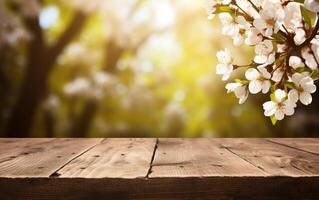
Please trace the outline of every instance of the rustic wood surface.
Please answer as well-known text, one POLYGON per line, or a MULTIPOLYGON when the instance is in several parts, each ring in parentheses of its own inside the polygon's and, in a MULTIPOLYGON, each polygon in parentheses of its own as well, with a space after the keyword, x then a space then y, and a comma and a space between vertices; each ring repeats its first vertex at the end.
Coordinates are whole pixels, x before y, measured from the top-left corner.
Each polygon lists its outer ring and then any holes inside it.
POLYGON ((120 139, 116 138, 98 139, 0 139, 0 199, 127 199, 262 199, 319 199, 319 139, 211 139, 120 139))

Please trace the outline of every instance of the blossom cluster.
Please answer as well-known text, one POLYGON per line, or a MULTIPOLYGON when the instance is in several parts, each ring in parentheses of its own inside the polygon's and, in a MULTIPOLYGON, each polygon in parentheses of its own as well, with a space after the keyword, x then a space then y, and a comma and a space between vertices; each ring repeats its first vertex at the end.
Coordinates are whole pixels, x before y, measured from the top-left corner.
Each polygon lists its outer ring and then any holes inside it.
POLYGON ((236 79, 236 81, 226 85, 227 92, 233 92, 241 104, 245 102, 249 94, 256 94, 261 92, 265 94, 270 93, 270 101, 264 103, 263 106, 265 116, 270 117, 274 124, 278 120, 282 120, 286 116, 290 116, 294 114, 298 101, 305 105, 309 105, 312 101, 312 95, 316 90, 315 80, 319 77, 318 69, 319 57, 319 22, 318 18, 319 14, 319 1, 315 0, 296 1, 284 0, 206 0, 206 6, 209 20, 217 14, 223 26, 222 31, 223 34, 231 37, 234 45, 245 45, 252 46, 255 51, 254 59, 248 65, 237 65, 233 62, 233 58, 229 50, 225 49, 217 52, 218 63, 216 67, 216 73, 222 76, 223 81, 228 80, 236 69, 245 68, 245 79, 236 79))

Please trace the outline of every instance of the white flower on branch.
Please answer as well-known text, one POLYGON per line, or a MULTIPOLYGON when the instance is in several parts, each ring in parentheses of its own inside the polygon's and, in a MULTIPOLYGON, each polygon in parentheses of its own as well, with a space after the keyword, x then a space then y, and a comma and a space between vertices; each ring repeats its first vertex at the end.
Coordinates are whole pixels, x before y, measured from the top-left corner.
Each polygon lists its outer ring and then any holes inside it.
POLYGON ((280 28, 283 32, 286 29, 290 31, 294 31, 298 28, 301 28, 302 26, 302 17, 300 8, 300 4, 295 2, 289 2, 285 8, 284 7, 285 13, 283 20, 283 26, 280 27, 280 28))
POLYGON ((280 1, 278 0, 264 0, 262 5, 263 9, 259 12, 260 17, 255 19, 253 23, 254 26, 263 34, 268 37, 270 37, 273 33, 277 33, 279 30, 283 22, 284 12, 280 1))
POLYGON ((273 51, 273 45, 271 41, 269 40, 264 40, 264 41, 260 43, 255 46, 255 51, 256 55, 254 59, 254 63, 255 62, 259 64, 270 64, 274 62, 275 60, 275 54, 273 51))
POLYGON ((229 79, 230 76, 233 71, 232 58, 229 50, 225 48, 225 50, 220 50, 222 51, 217 52, 217 57, 219 64, 217 64, 216 69, 216 73, 223 76, 222 79, 225 80, 229 79))
MULTIPOLYGON (((258 12, 248 0, 236 0, 237 7, 243 10, 249 15, 255 18, 258 18, 259 16, 258 12)), ((261 1, 257 0, 253 0, 250 2, 253 2, 255 6, 260 7, 261 5, 261 1)))
POLYGON ((310 69, 314 70, 318 68, 317 62, 313 54, 311 53, 309 48, 305 48, 300 52, 302 53, 302 57, 305 59, 305 63, 310 69))
POLYGON ((222 33, 232 38, 235 45, 245 44, 254 47, 255 53, 253 61, 249 64, 240 66, 234 63, 232 57, 227 49, 218 52, 217 56, 219 64, 216 67, 216 73, 223 76, 222 80, 227 80, 235 69, 242 68, 248 68, 245 73, 246 80, 238 80, 234 83, 229 83, 225 86, 228 92, 233 92, 238 99, 240 104, 244 102, 250 93, 255 94, 261 92, 265 94, 271 92, 271 101, 267 102, 263 104, 264 112, 266 116, 270 117, 273 123, 293 114, 297 101, 301 100, 301 104, 308 105, 312 102, 312 98, 311 94, 317 90, 314 81, 318 79, 319 51, 319 4, 318 0, 307 0, 303 3, 295 1, 281 0, 235 0, 224 4, 220 1, 214 1, 214 10, 209 14, 219 14, 219 18, 223 25, 222 33), (317 15, 315 24, 312 23, 312 16, 317 15))
POLYGON ((304 30, 300 28, 299 28, 295 30, 295 34, 294 39, 295 44, 298 45, 302 44, 306 39, 306 34, 304 30))
POLYGON ((311 11, 315 13, 318 13, 319 11, 319 2, 316 0, 305 0, 304 3, 306 8, 311 11))
MULTIPOLYGON (((279 68, 275 69, 274 68, 274 72, 271 79, 272 80, 277 83, 279 83, 282 79, 285 71, 283 70, 285 69, 279 68)), ((275 65, 274 67, 276 67, 275 65)))
POLYGON ((222 24, 223 24, 222 33, 222 34, 232 36, 230 35, 236 34, 237 31, 238 33, 238 27, 233 18, 229 13, 221 13, 219 16, 219 18, 222 24))
POLYGON ((297 68, 305 66, 304 65, 304 64, 301 59, 300 57, 296 56, 291 56, 289 59, 289 66, 293 68, 293 69, 297 69, 297 68))
POLYGON ((208 19, 213 19, 215 15, 214 16, 214 12, 216 11, 216 6, 219 4, 227 5, 230 4, 231 0, 205 0, 204 4, 205 4, 206 11, 208 16, 208 19))
POLYGON ((241 83, 228 83, 225 88, 226 88, 228 93, 233 92, 235 95, 239 100, 239 104, 243 104, 246 100, 248 97, 248 93, 249 95, 247 88, 247 86, 241 83))
POLYGON ((260 33, 256 28, 252 27, 248 29, 247 28, 246 34, 247 38, 245 40, 245 44, 250 45, 255 45, 259 44, 262 40, 263 39, 261 34, 260 33))
POLYGON ((262 66, 259 66, 258 69, 250 68, 246 71, 245 75, 248 80, 250 81, 249 86, 249 90, 252 94, 256 94, 260 92, 261 90, 264 94, 268 93, 269 89, 270 89, 271 83, 269 79, 271 78, 271 74, 262 66))
POLYGON ((265 116, 276 116, 274 117, 278 120, 282 120, 283 119, 285 115, 290 116, 294 114, 294 110, 296 106, 294 102, 286 98, 287 96, 286 92, 280 89, 277 89, 274 94, 274 99, 263 104, 264 111, 265 116))
POLYGON ((309 105, 312 101, 312 96, 310 95, 316 91, 316 87, 313 80, 309 75, 308 73, 296 73, 292 75, 291 79, 295 86, 295 89, 290 90, 289 94, 289 98, 293 101, 296 102, 299 100, 305 105, 309 105))

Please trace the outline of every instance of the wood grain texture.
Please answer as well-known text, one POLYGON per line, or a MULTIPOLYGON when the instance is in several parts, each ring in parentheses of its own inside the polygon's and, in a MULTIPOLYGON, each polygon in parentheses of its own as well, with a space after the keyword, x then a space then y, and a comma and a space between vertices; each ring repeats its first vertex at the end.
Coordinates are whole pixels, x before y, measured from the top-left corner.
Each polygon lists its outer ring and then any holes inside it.
POLYGON ((157 150, 154 159, 152 167, 152 171, 149 177, 153 178, 156 177, 198 177, 221 176, 266 176, 267 174, 261 170, 235 155, 228 151, 226 149, 214 142, 214 140, 202 138, 203 139, 159 139, 157 150))
POLYGON ((263 139, 219 139, 220 143, 224 145, 227 149, 235 154, 251 163, 261 169, 265 172, 271 175, 276 176, 289 176, 293 177, 304 176, 319 176, 319 156, 277 144, 267 141, 263 139))
POLYGON ((268 141, 264 139, 158 139, 124 139, 118 139, 0 139, 0 200, 7 200, 16 199, 49 200, 62 199, 66 200, 99 199, 183 199, 250 200, 280 200, 284 199, 297 200, 319 200, 319 177, 318 173, 319 169, 316 143, 317 139, 311 140, 292 139, 293 144, 277 144, 282 141, 268 141))
POLYGON ((297 138, 299 139, 293 138, 269 138, 267 140, 280 144, 284 145, 301 150, 319 155, 319 138, 297 138))
POLYGON ((156 139, 106 139, 101 143, 82 155, 75 159, 66 166, 59 170, 60 177, 70 177, 99 178, 133 178, 146 177, 149 170, 156 142, 156 139))
POLYGON ((29 139, 19 138, 1 138, 0 141, 0 160, 8 156, 8 154, 16 153, 19 152, 24 151, 24 149, 36 144, 45 143, 49 143, 55 139, 43 138, 33 138, 29 139))
POLYGON ((5 151, 0 152, 0 156, 2 159, 0 163, 0 177, 48 177, 51 175, 62 166, 94 145, 98 143, 102 139, 55 139, 47 142, 37 142, 33 143, 33 140, 27 140, 24 142, 28 145, 20 144, 15 148, 11 149, 9 154, 5 151))

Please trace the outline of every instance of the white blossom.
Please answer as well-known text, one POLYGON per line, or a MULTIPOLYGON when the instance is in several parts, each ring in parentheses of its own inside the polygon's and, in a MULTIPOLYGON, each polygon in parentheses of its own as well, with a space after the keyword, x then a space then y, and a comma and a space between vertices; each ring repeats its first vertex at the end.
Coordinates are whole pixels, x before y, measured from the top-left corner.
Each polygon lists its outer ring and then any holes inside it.
POLYGON ((273 45, 271 41, 269 40, 264 40, 264 41, 260 43, 255 46, 255 51, 256 55, 254 59, 255 62, 259 64, 266 64, 264 63, 270 64, 274 62, 275 60, 275 54, 273 51, 273 45))
POLYGON ((286 92, 280 89, 277 89, 274 94, 274 99, 271 101, 265 102, 263 105, 264 112, 265 116, 269 116, 267 117, 274 116, 277 120, 281 120, 283 119, 285 115, 290 116, 294 114, 294 110, 296 106, 294 102, 288 99, 287 100, 287 96, 286 92))
MULTIPOLYGON (((279 82, 281 81, 284 74, 284 70, 282 68, 279 68, 275 69, 275 70, 272 76, 271 80, 276 81, 274 82, 279 82)), ((275 64, 274 67, 276 67, 275 64)))
MULTIPOLYGON (((256 10, 249 1, 245 0, 236 0, 236 2, 238 6, 239 7, 244 10, 245 10, 246 13, 255 18, 259 17, 258 11, 256 11, 256 10)), ((260 3, 262 3, 258 0, 252 0, 252 1, 256 6, 260 6, 260 3)))
POLYGON ((214 18, 214 13, 216 10, 216 6, 219 4, 227 5, 228 4, 232 1, 230 0, 205 0, 204 3, 204 4, 208 17, 209 20, 214 18))
POLYGON ((296 45, 300 45, 301 44, 306 40, 306 34, 304 30, 300 28, 299 28, 295 30, 295 34, 294 38, 293 38, 296 45))
POLYGON ((302 17, 300 8, 300 4, 295 2, 289 2, 285 8, 284 7, 285 15, 283 19, 283 25, 281 28, 282 31, 287 31, 285 29, 290 31, 294 31, 297 29, 302 27, 302 17), (285 28, 284 30, 284 26, 285 28))
MULTIPOLYGON (((314 82, 317 78, 319 57, 319 35, 311 32, 317 29, 318 22, 314 25, 309 25, 301 6, 304 6, 309 10, 310 16, 317 15, 317 22, 319 19, 319 0, 305 0, 304 5, 300 2, 282 0, 237 0, 226 2, 230 5, 223 12, 219 14, 219 18, 223 26, 222 33, 232 38, 234 46, 244 44, 254 46, 255 54, 253 60, 250 64, 244 65, 239 65, 234 63, 229 51, 226 49, 217 53, 218 63, 216 70, 217 74, 222 75, 223 80, 229 79, 234 70, 245 68, 246 69, 244 81, 239 79, 234 83, 229 83, 225 86, 228 92, 234 92, 235 96, 239 99, 239 103, 244 103, 250 93, 255 94, 261 92, 265 94, 275 90, 270 101, 263 104, 266 116, 280 120, 293 114, 297 102, 300 100, 302 104, 308 105, 312 102, 312 98, 311 94, 316 91, 316 86, 314 82), (306 72, 299 73, 300 69, 306 72)), ((216 7, 224 2, 212 0, 210 3, 216 7)))
POLYGON ((309 68, 314 70, 318 68, 318 66, 314 56, 311 52, 310 54, 310 50, 309 48, 305 48, 300 52, 302 53, 302 57, 305 59, 305 63, 309 68))
POLYGON ((239 104, 243 104, 246 100, 248 97, 248 93, 249 95, 247 88, 247 86, 242 84, 243 83, 228 83, 225 88, 226 88, 228 93, 233 92, 235 95, 239 100, 239 104))
POLYGON ((238 33, 239 29, 238 25, 235 22, 235 21, 232 16, 228 13, 222 13, 218 15, 221 22, 223 25, 222 30, 222 34, 232 36, 238 33))
POLYGON ((319 12, 319 2, 316 0, 305 0, 304 3, 306 8, 311 11, 317 13, 319 12))
POLYGON ((216 73, 223 76, 223 78, 221 79, 225 80, 229 79, 230 76, 233 70, 232 59, 231 55, 229 50, 225 48, 225 50, 218 51, 217 53, 217 57, 219 64, 217 64, 216 69, 216 73))
POLYGON ((302 73, 296 73, 292 75, 291 79, 295 86, 295 89, 290 90, 289 94, 289 98, 293 101, 296 102, 299 100, 305 105, 309 105, 312 101, 312 96, 310 95, 316 91, 316 87, 312 78, 306 73, 300 74, 302 73))
POLYGON ((316 60, 318 61, 319 59, 319 38, 317 35, 311 42, 312 46, 311 44, 311 50, 312 50, 316 60))
POLYGON ((255 19, 253 23, 254 26, 264 35, 268 37, 270 37, 273 33, 277 33, 280 28, 281 27, 284 15, 284 11, 279 0, 264 0, 262 5, 263 9, 259 12, 260 17, 255 19))
POLYGON ((261 33, 254 27, 252 27, 246 30, 246 34, 247 38, 245 40, 245 44, 250 45, 255 45, 259 44, 262 40, 263 39, 261 33))
POLYGON ((299 67, 303 67, 304 65, 304 63, 303 63, 301 58, 297 56, 290 56, 289 61, 289 66, 293 68, 293 69, 297 69, 299 67))
POLYGON ((270 80, 269 79, 271 78, 271 74, 267 71, 265 67, 261 66, 259 66, 258 69, 250 68, 246 71, 245 75, 248 80, 250 81, 249 86, 249 90, 252 94, 256 94, 260 92, 261 91, 265 94, 269 91, 271 84, 270 80))

